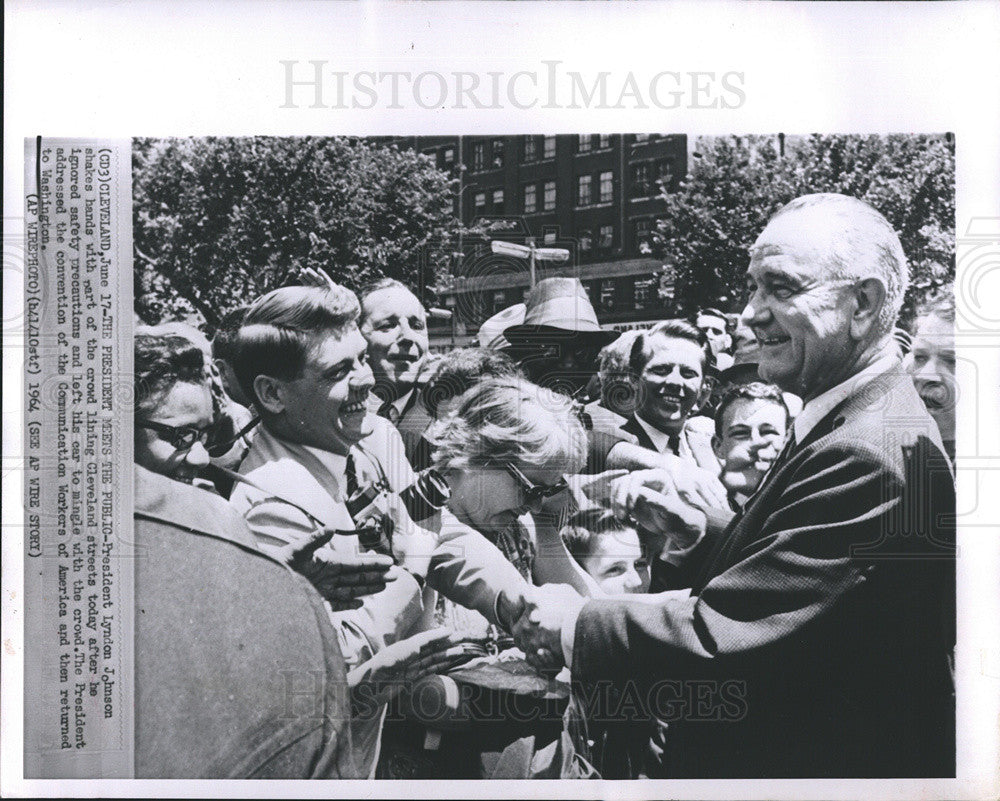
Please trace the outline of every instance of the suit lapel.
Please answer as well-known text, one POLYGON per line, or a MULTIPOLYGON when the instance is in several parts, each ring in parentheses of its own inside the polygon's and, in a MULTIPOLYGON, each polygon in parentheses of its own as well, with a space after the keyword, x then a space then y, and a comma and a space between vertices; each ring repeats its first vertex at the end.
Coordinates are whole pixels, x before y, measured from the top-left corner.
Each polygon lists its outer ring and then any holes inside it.
POLYGON ((640 425, 633 414, 622 427, 622 429, 636 437, 640 446, 650 450, 657 451, 657 448, 642 425, 640 425))

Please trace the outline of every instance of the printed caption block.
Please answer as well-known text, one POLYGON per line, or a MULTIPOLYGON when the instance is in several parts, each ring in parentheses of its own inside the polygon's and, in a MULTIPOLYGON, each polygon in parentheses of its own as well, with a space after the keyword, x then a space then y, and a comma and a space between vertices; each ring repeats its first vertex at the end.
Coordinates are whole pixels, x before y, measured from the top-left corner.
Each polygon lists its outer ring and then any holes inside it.
POLYGON ((25 776, 32 778, 126 778, 133 773, 132 644, 134 559, 132 528, 132 340, 131 142, 39 138, 26 141, 25 386, 25 776))

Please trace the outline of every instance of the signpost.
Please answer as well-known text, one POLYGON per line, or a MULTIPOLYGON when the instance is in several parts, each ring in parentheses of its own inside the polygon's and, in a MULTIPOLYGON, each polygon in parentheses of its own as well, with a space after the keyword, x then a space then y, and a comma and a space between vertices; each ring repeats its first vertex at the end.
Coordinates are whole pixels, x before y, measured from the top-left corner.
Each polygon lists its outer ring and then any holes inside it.
POLYGON ((569 250, 560 248, 535 248, 534 238, 528 238, 528 245, 521 245, 499 240, 491 240, 492 253, 496 254, 528 259, 530 279, 529 287, 534 287, 536 280, 536 260, 543 261, 564 262, 569 260, 570 254, 569 250))

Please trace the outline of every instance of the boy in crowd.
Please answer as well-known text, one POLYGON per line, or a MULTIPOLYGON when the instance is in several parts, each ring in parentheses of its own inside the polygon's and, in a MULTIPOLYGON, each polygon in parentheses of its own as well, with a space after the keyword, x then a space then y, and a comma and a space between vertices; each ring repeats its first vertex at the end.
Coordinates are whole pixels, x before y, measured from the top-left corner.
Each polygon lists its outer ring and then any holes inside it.
POLYGON ((733 509, 739 509, 757 489, 761 481, 783 447, 791 420, 788 408, 778 386, 757 381, 733 386, 722 397, 715 418, 716 431, 712 441, 712 447, 722 466, 720 478, 727 491, 733 509))
POLYGON ((610 509, 602 507, 592 507, 575 512, 560 533, 569 553, 593 579, 603 594, 610 595, 645 593, 648 589, 650 580, 648 563, 643 554, 638 534, 634 526, 619 520, 610 509))

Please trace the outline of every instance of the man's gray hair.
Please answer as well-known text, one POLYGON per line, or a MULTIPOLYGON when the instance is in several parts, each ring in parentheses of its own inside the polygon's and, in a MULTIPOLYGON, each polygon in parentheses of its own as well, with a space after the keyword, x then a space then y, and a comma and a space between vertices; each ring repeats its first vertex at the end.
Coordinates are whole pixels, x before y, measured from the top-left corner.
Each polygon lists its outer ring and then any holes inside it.
POLYGON ((837 217, 843 227, 823 256, 826 264, 831 268, 833 280, 877 278, 883 285, 887 294, 878 318, 879 334, 887 335, 893 330, 909 284, 909 266, 898 235, 886 218, 868 203, 850 196, 833 193, 817 193, 802 196, 786 204, 772 217, 772 221, 786 214, 797 211, 819 209, 837 217))

